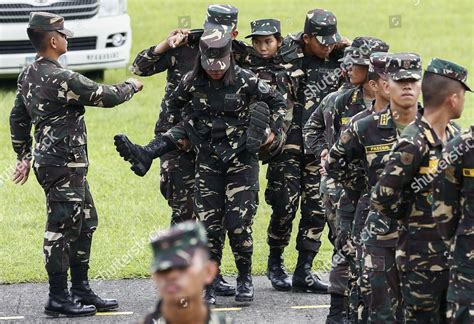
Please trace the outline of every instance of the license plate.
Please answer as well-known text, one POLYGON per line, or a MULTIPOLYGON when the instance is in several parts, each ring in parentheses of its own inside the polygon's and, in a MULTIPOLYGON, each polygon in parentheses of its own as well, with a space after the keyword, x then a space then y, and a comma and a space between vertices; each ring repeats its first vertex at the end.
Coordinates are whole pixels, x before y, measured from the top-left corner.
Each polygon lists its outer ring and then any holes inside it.
MULTIPOLYGON (((58 60, 62 67, 67 67, 67 59, 66 55, 61 55, 58 60)), ((36 57, 37 56, 27 56, 25 59, 25 65, 29 65, 31 64, 35 61, 36 57)))

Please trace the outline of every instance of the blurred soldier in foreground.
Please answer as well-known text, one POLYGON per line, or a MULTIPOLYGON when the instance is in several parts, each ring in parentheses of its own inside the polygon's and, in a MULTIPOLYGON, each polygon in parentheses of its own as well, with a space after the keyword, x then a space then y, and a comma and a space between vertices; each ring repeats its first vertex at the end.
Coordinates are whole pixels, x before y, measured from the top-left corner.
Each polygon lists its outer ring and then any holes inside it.
POLYGON ((98 223, 97 214, 86 178, 89 163, 87 153, 87 134, 84 120, 85 106, 113 107, 128 100, 143 87, 142 83, 133 79, 111 86, 96 83, 77 73, 63 68, 58 62, 59 56, 67 52, 67 38, 73 36, 72 32, 64 28, 64 19, 60 16, 44 12, 33 12, 30 16, 28 35, 37 52, 37 60, 22 71, 18 79, 18 88, 14 105, 10 117, 10 125, 13 148, 17 154, 17 165, 13 178, 16 183, 24 184, 28 178, 30 169, 32 138, 30 134, 32 125, 35 125, 34 171, 38 181, 45 191, 47 207, 47 219, 44 237, 44 252, 49 281, 49 298, 45 308, 45 313, 52 316, 84 316, 93 315, 98 311, 105 311, 119 307, 116 300, 102 299, 91 290, 88 279, 89 261, 92 237, 98 223), (67 277, 70 268, 72 287, 68 292, 67 277))
POLYGON ((151 242, 153 253, 153 260, 151 270, 153 279, 159 291, 160 299, 154 311, 147 315, 142 323, 146 324, 163 323, 232 323, 231 319, 222 313, 213 313, 203 298, 202 293, 205 286, 212 283, 217 272, 217 264, 209 259, 206 233, 201 223, 189 221, 174 225, 155 240, 151 242))

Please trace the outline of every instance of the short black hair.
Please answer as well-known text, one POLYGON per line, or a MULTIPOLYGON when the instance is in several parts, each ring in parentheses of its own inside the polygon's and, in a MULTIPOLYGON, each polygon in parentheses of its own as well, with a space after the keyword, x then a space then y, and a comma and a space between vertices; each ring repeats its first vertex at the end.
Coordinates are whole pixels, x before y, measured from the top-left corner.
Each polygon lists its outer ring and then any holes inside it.
POLYGON ((281 33, 278 32, 273 34, 267 35, 253 35, 252 37, 252 41, 253 41, 255 37, 260 36, 274 36, 278 42, 282 42, 283 40, 283 36, 282 38, 281 33))
POLYGON ((51 36, 51 32, 27 28, 27 33, 30 40, 33 46, 37 52, 40 52, 46 50, 48 41, 51 36))
POLYGON ((424 74, 422 82, 422 93, 424 106, 436 107, 441 105, 447 97, 455 93, 458 93, 460 90, 465 89, 464 85, 460 82, 456 80, 434 73, 426 71, 424 74))
POLYGON ((368 74, 368 79, 369 81, 373 80, 371 81, 376 81, 376 82, 381 78, 379 74, 378 73, 369 71, 368 74))

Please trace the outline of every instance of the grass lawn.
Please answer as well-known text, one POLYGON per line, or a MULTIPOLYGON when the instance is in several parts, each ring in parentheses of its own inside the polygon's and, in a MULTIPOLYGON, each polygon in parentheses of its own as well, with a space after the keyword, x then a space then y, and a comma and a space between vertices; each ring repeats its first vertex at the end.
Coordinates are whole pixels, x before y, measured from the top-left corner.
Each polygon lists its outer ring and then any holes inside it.
MULTIPOLYGON (((159 167, 157 162, 145 178, 136 177, 115 151, 112 137, 117 133, 128 133, 134 141, 144 143, 151 138, 165 84, 165 75, 158 75, 150 78, 144 78, 145 90, 128 103, 116 109, 108 110, 89 108, 86 117, 89 135, 90 168, 88 177, 99 215, 99 227, 95 235, 91 265, 92 277, 113 278, 147 277, 151 253, 147 244, 149 235, 168 226, 170 210, 159 192, 159 167)), ((473 3, 467 0, 449 1, 408 0, 372 1, 326 1, 238 0, 231 3, 240 9, 239 18, 240 40, 249 33, 249 21, 260 18, 280 18, 284 34, 303 29, 305 11, 317 6, 332 10, 338 18, 340 32, 351 39, 357 36, 375 36, 389 42, 392 52, 416 52, 422 56, 425 66, 433 56, 455 61, 473 71, 473 3)), ((15 156, 11 148, 8 121, 10 110, 14 100, 14 83, 1 80, 0 97, 0 283, 44 281, 46 277, 43 264, 42 241, 45 218, 44 195, 33 174, 27 184, 20 188, 7 179, 14 165, 15 156)), ((178 27, 178 17, 189 20, 193 28, 201 27, 209 1, 129 0, 129 13, 132 19, 133 37, 132 60, 137 52, 163 40, 171 29, 178 27)), ((262 167, 260 205, 254 225, 254 274, 265 273, 267 253, 266 234, 270 211, 263 198, 263 190, 266 186, 265 173, 262 167)), ((315 263, 319 269, 329 269, 331 244, 325 240, 315 263)), ((105 83, 121 82, 131 76, 127 69, 106 71, 105 83)), ((467 93, 465 112, 460 123, 464 129, 474 121, 472 110, 474 102, 467 93)), ((223 273, 230 274, 236 272, 231 251, 226 247, 223 262, 223 273)), ((293 241, 285 252, 287 266, 292 272, 296 259, 293 241)), ((469 82, 474 85, 472 75, 469 82)))

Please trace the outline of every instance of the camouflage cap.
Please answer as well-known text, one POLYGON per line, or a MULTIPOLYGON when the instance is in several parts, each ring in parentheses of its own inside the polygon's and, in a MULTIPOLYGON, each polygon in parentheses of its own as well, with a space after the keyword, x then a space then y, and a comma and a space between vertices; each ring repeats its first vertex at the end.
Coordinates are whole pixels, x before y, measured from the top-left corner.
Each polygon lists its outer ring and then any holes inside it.
POLYGON ((280 21, 276 19, 259 19, 261 20, 256 20, 251 22, 250 24, 251 28, 251 34, 250 34, 244 38, 249 38, 255 36, 261 36, 272 35, 276 33, 281 33, 281 30, 280 21))
POLYGON ((230 32, 237 27, 238 9, 232 5, 220 4, 213 4, 208 6, 207 18, 204 24, 204 29, 208 29, 223 28, 226 32, 230 32))
POLYGON ((397 81, 405 79, 414 79, 419 80, 422 76, 421 58, 418 54, 412 53, 396 53, 388 56, 386 66, 386 73, 392 80, 397 81))
POLYGON ((64 28, 64 18, 58 15, 46 12, 31 12, 30 14, 28 28, 35 30, 50 31, 56 31, 69 37, 73 37, 73 32, 69 30, 64 28))
POLYGON ((304 33, 310 35, 314 35, 319 42, 324 45, 330 45, 338 42, 343 39, 337 31, 337 21, 335 16, 332 12, 322 9, 315 9, 307 12, 305 22, 304 29, 304 33))
POLYGON ((192 258, 195 252, 198 248, 207 249, 207 238, 206 231, 200 222, 188 221, 173 226, 168 230, 160 235, 150 243, 153 251, 153 259, 151 267, 151 272, 163 271, 175 268, 181 268, 188 267, 191 263, 192 258))
POLYGON ((370 62, 370 55, 375 52, 388 52, 389 46, 388 44, 381 40, 373 37, 356 37, 353 41, 351 45, 352 50, 350 54, 353 64, 369 66, 370 62))
POLYGON ((199 47, 201 54, 201 65, 206 70, 227 70, 230 65, 231 45, 232 43, 230 34, 221 29, 205 30, 200 39, 199 47))
POLYGON ((426 68, 426 72, 429 72, 441 75, 458 81, 462 83, 468 91, 472 91, 467 84, 467 80, 468 70, 465 68, 455 63, 445 60, 437 58, 433 58, 426 68))
POLYGON ((381 77, 385 79, 386 77, 386 64, 389 54, 390 53, 382 52, 375 52, 370 55, 369 62, 370 60, 369 68, 369 72, 374 72, 378 74, 381 77))

